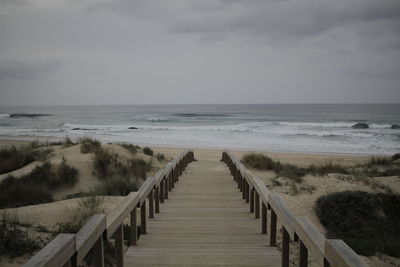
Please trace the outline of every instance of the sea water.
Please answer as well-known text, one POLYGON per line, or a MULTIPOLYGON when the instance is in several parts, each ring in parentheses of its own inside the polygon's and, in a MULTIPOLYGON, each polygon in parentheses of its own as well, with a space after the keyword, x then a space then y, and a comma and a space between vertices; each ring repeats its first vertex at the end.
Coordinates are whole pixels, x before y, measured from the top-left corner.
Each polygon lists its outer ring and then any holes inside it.
POLYGON ((392 125, 400 125, 400 104, 356 104, 352 105, 316 104, 305 105, 301 104, 267 104, 263 105, 148 105, 126 106, 59 106, 37 107, 0 107, 0 137, 5 138, 11 136, 18 138, 48 138, 53 141, 54 137, 62 138, 66 136, 73 138, 88 136, 107 142, 127 142, 144 145, 197 148, 242 149, 293 152, 333 153, 348 154, 377 154, 388 155, 400 152, 400 129, 392 129, 392 125), (355 129, 351 126, 358 122, 369 124, 368 129, 355 129))

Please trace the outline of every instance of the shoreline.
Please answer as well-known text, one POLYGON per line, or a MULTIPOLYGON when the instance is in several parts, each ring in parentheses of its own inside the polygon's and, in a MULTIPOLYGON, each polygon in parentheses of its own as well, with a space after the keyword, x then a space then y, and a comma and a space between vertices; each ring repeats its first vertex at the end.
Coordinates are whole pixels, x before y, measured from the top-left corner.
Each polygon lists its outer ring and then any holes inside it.
MULTIPOLYGON (((336 152, 301 151, 279 150, 253 149, 255 148, 227 148, 192 146, 191 147, 175 145, 158 144, 154 143, 146 143, 123 141, 116 141, 104 139, 104 140, 96 138, 103 143, 127 143, 136 144, 142 146, 147 146, 155 148, 164 149, 190 149, 194 150, 215 151, 221 151, 244 152, 251 153, 249 152, 281 154, 302 155, 327 156, 350 157, 364 157, 368 158, 375 157, 383 157, 391 155, 379 154, 372 154, 336 152)), ((61 137, 53 136, 32 136, 26 135, 16 136, 4 135, 0 135, 0 141, 5 142, 16 142, 27 143, 33 141, 44 142, 52 142, 61 141, 68 136, 61 137)), ((72 141, 76 138, 71 137, 72 141)))

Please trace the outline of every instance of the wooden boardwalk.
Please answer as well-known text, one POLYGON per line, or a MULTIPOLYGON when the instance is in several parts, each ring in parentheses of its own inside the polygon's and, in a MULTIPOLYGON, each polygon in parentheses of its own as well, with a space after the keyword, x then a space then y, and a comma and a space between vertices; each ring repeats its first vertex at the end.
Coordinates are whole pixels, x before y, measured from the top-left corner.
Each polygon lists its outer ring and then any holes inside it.
POLYGON ((197 161, 190 164, 175 185, 175 189, 170 193, 164 204, 160 205, 161 212, 152 219, 148 219, 147 234, 141 236, 136 246, 131 246, 125 254, 124 262, 126 266, 276 266, 280 266, 280 254, 275 247, 269 247, 266 235, 261 235, 260 223, 251 213, 229 171, 224 163, 213 161, 197 161))

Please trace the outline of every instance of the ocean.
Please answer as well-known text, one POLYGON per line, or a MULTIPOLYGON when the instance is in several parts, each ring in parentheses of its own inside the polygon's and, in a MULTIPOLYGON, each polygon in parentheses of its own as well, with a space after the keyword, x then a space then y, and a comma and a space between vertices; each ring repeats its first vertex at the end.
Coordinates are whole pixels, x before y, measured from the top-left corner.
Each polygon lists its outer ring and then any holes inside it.
POLYGON ((341 105, 331 104, 263 104, 261 105, 147 105, 125 106, 70 106, 0 107, 0 139, 8 137, 52 140, 65 137, 76 138, 88 136, 107 142, 129 142, 141 145, 148 145, 172 147, 264 150, 273 151, 351 154, 389 155, 400 152, 400 129, 392 129, 392 125, 400 125, 400 104, 345 104, 341 105), (355 129, 351 127, 358 122, 369 124, 369 129, 355 129))

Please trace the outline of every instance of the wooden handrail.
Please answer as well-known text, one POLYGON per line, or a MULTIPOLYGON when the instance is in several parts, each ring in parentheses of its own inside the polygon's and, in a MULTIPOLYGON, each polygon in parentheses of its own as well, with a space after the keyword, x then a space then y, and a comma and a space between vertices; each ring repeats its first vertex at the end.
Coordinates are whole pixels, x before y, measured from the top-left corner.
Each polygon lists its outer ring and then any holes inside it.
POLYGON ((46 246, 33 257, 26 262, 23 266, 43 266, 47 267, 58 266, 63 266, 70 261, 71 258, 75 255, 76 251, 76 240, 74 234, 59 234, 46 246))
POLYGON ((266 234, 267 230, 267 208, 271 209, 270 236, 270 246, 276 246, 276 227, 278 218, 282 225, 282 266, 285 267, 289 266, 289 244, 290 240, 299 241, 299 258, 298 266, 303 267, 308 266, 308 251, 310 251, 320 265, 336 267, 364 266, 368 266, 354 251, 341 240, 330 240, 325 238, 322 234, 308 219, 300 218, 296 218, 279 195, 269 190, 259 177, 252 174, 234 155, 227 151, 222 152, 222 161, 226 163, 234 179, 238 184, 238 188, 242 191, 243 197, 248 203, 250 198, 250 212, 254 212, 256 218, 259 218, 259 212, 260 200, 262 213, 261 220, 261 230, 262 234, 266 234))
POLYGON ((35 266, 77 266, 87 255, 89 251, 93 251, 94 257, 94 266, 104 266, 104 250, 103 241, 113 238, 115 240, 117 260, 117 266, 123 266, 123 222, 130 214, 130 241, 131 245, 135 245, 137 241, 137 230, 136 213, 137 207, 140 207, 142 216, 141 221, 142 227, 141 234, 146 234, 146 200, 149 199, 154 205, 150 205, 150 216, 154 211, 159 212, 159 201, 167 198, 166 193, 170 191, 187 165, 194 160, 194 155, 192 151, 184 151, 153 176, 148 178, 142 185, 137 192, 130 192, 124 199, 108 216, 105 214, 98 214, 91 216, 84 226, 79 230, 77 234, 60 234, 53 240, 23 265, 27 267, 35 266))

